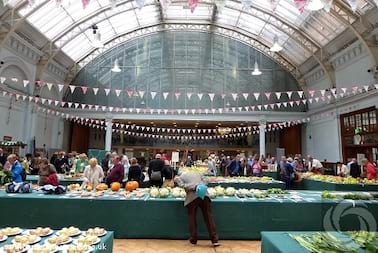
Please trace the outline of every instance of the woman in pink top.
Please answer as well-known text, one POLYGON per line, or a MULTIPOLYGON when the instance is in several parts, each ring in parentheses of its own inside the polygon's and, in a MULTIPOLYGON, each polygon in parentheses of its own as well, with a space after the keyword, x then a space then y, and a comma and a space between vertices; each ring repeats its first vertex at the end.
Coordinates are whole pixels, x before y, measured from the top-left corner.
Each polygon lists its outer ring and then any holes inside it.
POLYGON ((363 162, 362 163, 366 168, 366 176, 368 180, 377 179, 377 173, 376 168, 372 162, 371 162, 366 159, 365 159, 361 161, 363 162))

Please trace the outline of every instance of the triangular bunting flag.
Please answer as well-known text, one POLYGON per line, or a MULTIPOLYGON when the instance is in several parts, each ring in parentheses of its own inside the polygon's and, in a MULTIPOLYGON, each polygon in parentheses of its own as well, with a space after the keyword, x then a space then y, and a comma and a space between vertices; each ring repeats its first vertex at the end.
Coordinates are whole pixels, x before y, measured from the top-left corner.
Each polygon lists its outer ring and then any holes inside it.
POLYGON ((300 14, 302 14, 305 8, 307 1, 308 0, 294 0, 295 5, 298 10, 300 14))
POLYGON ((152 99, 154 99, 156 97, 157 93, 158 92, 152 91, 150 93, 152 99))
POLYGON ((211 101, 212 102, 213 102, 215 95, 214 93, 210 93, 208 94, 211 101))
POLYGON ((74 91, 76 87, 77 86, 71 85, 69 85, 69 86, 71 93, 74 93, 74 91))
MULTIPOLYGON (((378 84, 374 84, 375 89, 377 89, 378 91, 378 84)), ((377 3, 377 5, 378 5, 378 4, 377 3)))
POLYGON ((273 109, 274 109, 274 104, 269 104, 270 108, 273 109))
POLYGON ((89 88, 85 86, 81 86, 81 91, 82 89, 83 94, 87 94, 86 93, 88 89, 89 88))
POLYGON ((175 94, 176 100, 178 100, 181 94, 180 92, 176 92, 175 94))
MULTIPOLYGON (((29 80, 23 80, 23 86, 25 87, 29 84, 29 80)), ((52 88, 48 89, 51 90, 51 89, 52 88)))
POLYGON ((238 94, 237 93, 233 93, 231 94, 234 101, 236 101, 238 94))
POLYGON ((198 0, 188 0, 188 5, 191 11, 192 14, 196 8, 198 4, 198 0))
POLYGON ((143 99, 145 92, 145 91, 139 91, 138 93, 141 99, 142 97, 143 99))
POLYGON ((92 88, 95 96, 96 95, 97 95, 99 88, 92 88))
POLYGON ((192 95, 194 94, 190 92, 186 94, 188 95, 187 96, 190 101, 192 95))
POLYGON ((76 109, 78 108, 80 104, 78 103, 74 103, 75 110, 76 109))
POLYGON ((279 100, 281 96, 281 92, 276 92, 275 94, 278 100, 279 100))
POLYGON ((132 97, 134 93, 133 90, 127 90, 127 93, 130 98, 132 97))
POLYGON ((58 88, 59 92, 63 92, 62 91, 64 87, 64 85, 62 84, 58 84, 58 88))
POLYGON ((295 102, 291 101, 289 103, 292 108, 294 104, 294 103, 295 102))
POLYGON ((197 95, 200 100, 202 100, 203 94, 204 93, 198 93, 197 95))
POLYGON ((266 92, 265 95, 268 100, 270 99, 271 93, 272 92, 266 92))
POLYGON ((321 96, 325 96, 325 92, 326 92, 323 88, 321 91, 320 89, 321 96))
POLYGON ((262 106, 260 105, 257 106, 259 111, 260 109, 261 111, 262 106))
POLYGON ((308 92, 310 96, 310 97, 314 97, 315 91, 316 90, 309 90, 308 92))
POLYGON ((289 99, 291 99, 292 95, 292 91, 290 91, 286 92, 286 93, 289 99))
POLYGON ((221 96, 221 97, 223 100, 226 96, 226 94, 222 93, 221 96))
POLYGON ((3 84, 5 82, 6 78, 4 77, 0 77, 0 82, 3 84))
POLYGON ((256 100, 256 102, 259 98, 260 93, 253 93, 254 96, 256 100))
POLYGON ((264 107, 265 111, 266 109, 267 111, 268 105, 265 104, 264 107))
POLYGON ((242 93, 243 96, 245 100, 248 100, 249 93, 242 93))
POLYGON ((347 89, 348 88, 341 88, 342 92, 345 93, 346 93, 347 89))
POLYGON ((286 109, 287 105, 287 102, 283 102, 283 105, 286 109))
POLYGON ((364 87, 363 85, 365 92, 368 92, 369 89, 369 85, 365 85, 364 87))
POLYGON ((166 100, 169 94, 169 92, 163 92, 163 96, 164 100, 166 100))
POLYGON ((316 97, 315 100, 317 102, 319 102, 319 97, 316 97))
POLYGON ((121 90, 117 89, 115 91, 117 97, 119 97, 121 92, 121 90))
POLYGON ((298 91, 299 98, 302 98, 304 93, 303 91, 298 91))
POLYGON ((109 95, 110 91, 110 89, 109 88, 105 88, 104 90, 107 97, 109 95))

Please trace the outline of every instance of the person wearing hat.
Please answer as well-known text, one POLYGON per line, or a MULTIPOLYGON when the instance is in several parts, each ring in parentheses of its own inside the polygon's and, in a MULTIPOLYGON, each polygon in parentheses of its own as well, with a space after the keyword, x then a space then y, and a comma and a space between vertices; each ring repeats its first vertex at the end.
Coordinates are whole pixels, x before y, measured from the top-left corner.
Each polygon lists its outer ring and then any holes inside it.
POLYGON ((186 207, 188 212, 189 224, 190 236, 189 240, 191 244, 196 245, 197 243, 197 232, 196 213, 197 207, 201 208, 209 234, 212 244, 215 247, 220 246, 212 213, 211 206, 211 201, 209 197, 207 192, 207 188, 204 184, 202 177, 199 173, 193 172, 187 172, 180 175, 181 176, 176 176, 174 181, 176 182, 178 186, 184 188, 186 192, 186 198, 184 204, 186 207))

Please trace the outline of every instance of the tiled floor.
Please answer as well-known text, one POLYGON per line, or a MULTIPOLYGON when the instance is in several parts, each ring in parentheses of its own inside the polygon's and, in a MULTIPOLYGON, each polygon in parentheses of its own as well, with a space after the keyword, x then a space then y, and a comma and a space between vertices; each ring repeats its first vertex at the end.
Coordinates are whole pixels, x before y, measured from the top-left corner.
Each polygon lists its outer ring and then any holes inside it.
POLYGON ((209 253, 261 253, 260 245, 260 241, 233 241, 229 240, 225 241, 220 241, 221 246, 213 248, 210 241, 199 241, 196 246, 191 245, 188 241, 180 240, 166 240, 144 239, 118 239, 114 241, 113 253, 124 253, 128 252, 139 253, 209 253))

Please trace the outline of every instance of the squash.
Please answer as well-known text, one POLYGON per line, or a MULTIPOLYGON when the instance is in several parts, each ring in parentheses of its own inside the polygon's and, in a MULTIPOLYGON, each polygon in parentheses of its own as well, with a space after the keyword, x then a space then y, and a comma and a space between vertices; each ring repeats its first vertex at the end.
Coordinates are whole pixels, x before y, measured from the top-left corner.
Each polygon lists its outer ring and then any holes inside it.
POLYGON ((122 185, 118 182, 113 182, 111 185, 111 190, 115 192, 120 190, 121 186, 122 185))
POLYGON ((99 191, 104 191, 108 189, 108 186, 106 184, 102 183, 100 185, 99 183, 96 187, 96 190, 99 191))
POLYGON ((85 188, 86 191, 92 191, 93 190, 93 186, 91 185, 87 185, 85 188))
POLYGON ((139 183, 136 181, 128 181, 126 184, 126 188, 125 186, 126 191, 130 191, 130 192, 138 188, 139 187, 139 183))

